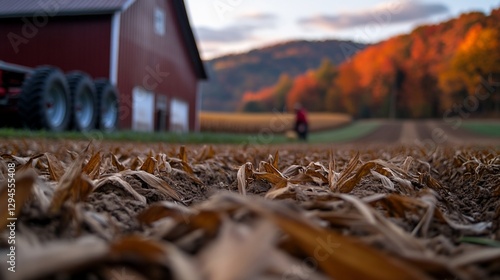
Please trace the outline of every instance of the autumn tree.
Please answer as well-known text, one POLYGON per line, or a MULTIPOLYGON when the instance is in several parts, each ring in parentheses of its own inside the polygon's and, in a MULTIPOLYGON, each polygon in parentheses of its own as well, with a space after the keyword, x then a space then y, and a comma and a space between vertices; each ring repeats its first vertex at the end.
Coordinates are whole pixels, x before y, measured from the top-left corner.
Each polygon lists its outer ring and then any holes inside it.
POLYGON ((342 64, 339 70, 339 74, 334 84, 336 88, 338 88, 340 97, 342 104, 348 114, 357 115, 360 111, 361 103, 362 89, 359 83, 360 76, 354 67, 353 63, 342 64))
POLYGON ((318 111, 325 111, 334 109, 335 106, 329 102, 337 102, 341 100, 336 100, 328 95, 335 95, 336 90, 335 89, 334 82, 338 72, 336 68, 330 60, 324 59, 321 64, 319 68, 315 71, 314 75, 317 81, 318 88, 319 92, 318 91, 319 96, 318 98, 320 101, 315 108, 318 111))
POLYGON ((285 74, 282 74, 279 79, 273 90, 274 91, 273 96, 274 102, 274 106, 277 110, 282 111, 286 106, 286 102, 287 96, 292 88, 293 82, 289 75, 285 74))
POLYGON ((267 87, 255 92, 245 92, 242 99, 240 107, 242 111, 253 112, 260 112, 271 111, 273 108, 274 102, 273 104, 274 98, 273 100, 274 94, 274 88, 272 85, 271 87, 267 87))
POLYGON ((469 95, 478 94, 477 90, 487 90, 481 87, 482 83, 490 76, 495 77, 500 73, 500 32, 498 28, 485 28, 479 24, 475 24, 468 32, 449 64, 448 68, 440 76, 440 85, 445 94, 452 97, 453 102, 459 102, 469 95))
POLYGON ((321 96, 320 88, 314 72, 309 70, 308 72, 295 78, 293 85, 287 97, 287 107, 289 111, 294 109, 295 104, 300 103, 304 106, 311 111, 316 111, 318 104, 322 103, 321 96))

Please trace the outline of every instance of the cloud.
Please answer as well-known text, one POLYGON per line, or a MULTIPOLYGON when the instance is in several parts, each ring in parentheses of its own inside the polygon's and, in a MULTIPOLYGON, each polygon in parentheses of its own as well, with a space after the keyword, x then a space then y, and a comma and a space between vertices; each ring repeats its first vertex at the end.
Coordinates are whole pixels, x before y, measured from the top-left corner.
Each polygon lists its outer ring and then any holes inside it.
POLYGON ((357 12, 348 12, 332 15, 320 15, 307 18, 302 18, 297 22, 301 25, 311 27, 318 27, 333 30, 337 30, 378 23, 383 24, 394 24, 413 21, 430 17, 438 14, 445 13, 449 11, 448 7, 442 4, 434 3, 423 3, 413 0, 402 0, 394 2, 386 3, 372 8, 357 12))
POLYGON ((199 27, 195 28, 197 36, 200 42, 209 43, 238 43, 250 39, 254 39, 253 34, 256 30, 274 28, 274 23, 277 19, 277 16, 271 13, 251 12, 250 13, 240 14, 238 17, 238 24, 229 26, 223 28, 217 29, 209 27, 199 27))
POLYGON ((252 38, 252 31, 257 27, 250 25, 239 25, 235 26, 231 26, 220 29, 215 29, 207 27, 199 27, 195 29, 198 38, 201 42, 206 43, 234 43, 244 41, 252 38))
POLYGON ((274 14, 270 13, 256 12, 251 12, 247 13, 241 14, 237 17, 242 20, 259 21, 275 21, 278 17, 274 14))

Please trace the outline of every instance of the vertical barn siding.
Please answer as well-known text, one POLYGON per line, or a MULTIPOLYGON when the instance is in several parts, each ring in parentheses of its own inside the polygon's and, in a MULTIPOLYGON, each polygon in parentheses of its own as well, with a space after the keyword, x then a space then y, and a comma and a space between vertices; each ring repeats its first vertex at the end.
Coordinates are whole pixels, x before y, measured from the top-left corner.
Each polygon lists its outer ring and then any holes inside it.
MULTIPOLYGON (((97 15, 93 16, 50 17, 46 25, 37 29, 37 33, 31 38, 27 38, 28 42, 25 44, 20 44, 18 54, 9 42, 7 35, 11 32, 18 35, 23 36, 22 28, 25 24, 20 18, 2 19, 0 23, 0 38, 2 38, 0 45, 0 60, 32 67, 49 64, 60 67, 63 71, 80 70, 85 71, 95 78, 109 76, 109 68, 110 30, 111 16, 107 15, 97 15)), ((30 22, 34 21, 28 17, 27 18, 30 22)))
POLYGON ((119 59, 118 66, 118 86, 120 90, 121 111, 120 122, 122 128, 131 128, 132 91, 135 86, 141 86, 148 90, 148 84, 144 84, 144 80, 149 74, 147 69, 158 69, 162 72, 169 72, 169 76, 158 83, 157 87, 151 90, 157 95, 161 94, 166 95, 169 103, 174 97, 186 101, 189 105, 189 130, 195 130, 197 79, 196 74, 188 53, 184 45, 184 41, 179 30, 180 28, 171 1, 155 0, 153 1, 137 1, 121 15, 119 59), (165 14, 165 34, 161 37, 154 32, 154 13, 155 7, 161 8, 165 14))

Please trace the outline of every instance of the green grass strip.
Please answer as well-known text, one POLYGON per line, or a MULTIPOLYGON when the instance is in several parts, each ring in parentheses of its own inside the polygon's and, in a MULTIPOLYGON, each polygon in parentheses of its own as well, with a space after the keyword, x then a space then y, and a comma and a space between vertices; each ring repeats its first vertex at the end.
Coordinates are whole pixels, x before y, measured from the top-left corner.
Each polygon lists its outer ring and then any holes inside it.
POLYGON ((500 122, 474 122, 470 121, 472 122, 466 122, 461 126, 465 129, 478 134, 494 137, 500 137, 500 122))
POLYGON ((14 139, 18 138, 27 139, 40 139, 38 138, 49 139, 90 140, 94 139, 98 140, 119 141, 146 142, 184 143, 210 143, 215 144, 219 143, 224 144, 239 144, 245 142, 251 136, 243 134, 222 133, 200 132, 183 133, 167 132, 140 132, 125 130, 108 133, 103 133, 99 131, 93 131, 86 133, 71 131, 60 132, 36 131, 13 129, 0 129, 0 138, 9 138, 14 139))
MULTIPOLYGON (((87 133, 83 133, 74 131, 57 132, 41 131, 35 131, 19 129, 2 128, 0 131, 0 138, 21 139, 58 139, 81 140, 89 141, 93 139, 98 140, 144 142, 183 143, 200 144, 247 144, 252 145, 273 144, 292 143, 298 141, 288 139, 282 134, 265 133, 247 134, 203 132, 180 133, 168 132, 140 132, 124 130, 111 133, 103 133, 99 131, 92 131, 87 133)), ((334 130, 314 133, 310 134, 309 143, 326 143, 347 141, 356 139, 365 135, 377 128, 379 124, 374 122, 355 122, 351 124, 334 130)))
POLYGON ((311 134, 310 141, 312 143, 319 143, 342 142, 346 142, 358 139, 367 135, 377 129, 380 125, 380 123, 375 121, 360 121, 352 123, 352 124, 338 129, 311 134))

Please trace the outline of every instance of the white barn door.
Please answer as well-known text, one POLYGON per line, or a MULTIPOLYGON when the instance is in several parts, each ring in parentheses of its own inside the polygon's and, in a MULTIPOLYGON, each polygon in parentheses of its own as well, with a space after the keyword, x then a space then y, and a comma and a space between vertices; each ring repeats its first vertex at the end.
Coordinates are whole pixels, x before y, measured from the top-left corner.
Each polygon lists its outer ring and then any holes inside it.
POLYGON ((170 103, 170 130, 177 132, 187 132, 189 129, 189 108, 188 103, 182 100, 173 98, 170 103))
POLYGON ((154 104, 154 93, 145 90, 140 87, 136 87, 133 89, 132 102, 133 100, 132 113, 132 130, 137 131, 154 131, 154 113, 155 109, 154 104))

